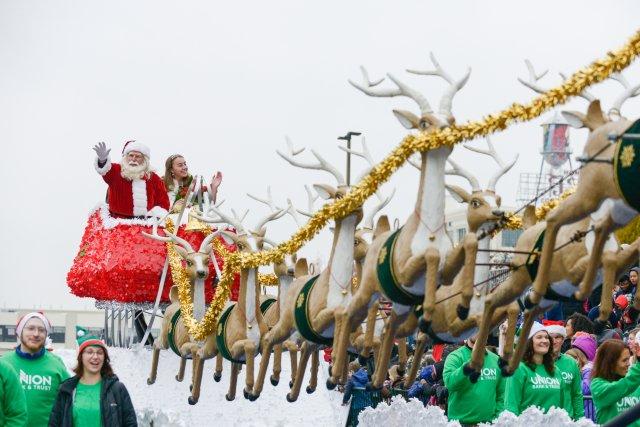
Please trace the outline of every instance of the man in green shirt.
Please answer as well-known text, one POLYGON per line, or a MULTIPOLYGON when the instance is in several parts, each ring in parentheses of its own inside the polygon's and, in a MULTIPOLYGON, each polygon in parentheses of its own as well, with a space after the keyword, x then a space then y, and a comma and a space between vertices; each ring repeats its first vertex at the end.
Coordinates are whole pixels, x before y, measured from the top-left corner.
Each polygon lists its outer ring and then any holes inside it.
POLYGON ((448 408, 448 416, 450 420, 457 420, 462 424, 473 424, 489 422, 496 418, 504 408, 504 399, 505 381, 501 374, 498 362, 498 356, 490 352, 486 352, 484 363, 477 381, 472 383, 469 376, 465 374, 465 367, 471 359, 471 355, 475 340, 475 336, 465 340, 465 345, 449 354, 445 361, 443 375, 444 383, 448 390, 449 395, 448 408))
POLYGON ((562 346, 567 334, 565 327, 558 325, 547 325, 545 328, 552 340, 555 363, 556 368, 561 376, 563 383, 563 408, 574 421, 584 417, 584 409, 582 389, 582 379, 579 367, 573 358, 561 353, 562 346))
POLYGON ((21 427, 25 425, 27 421, 27 410, 25 397, 16 372, 8 363, 0 358, 0 426, 11 427, 21 427))
POLYGON ((13 352, 5 354, 1 359, 13 367, 17 374, 25 396, 28 415, 26 426, 40 427, 48 424, 50 413, 58 392, 59 384, 70 376, 62 360, 45 349, 46 338, 51 330, 50 323, 42 313, 32 312, 22 317, 16 328, 16 334, 20 343, 13 352))

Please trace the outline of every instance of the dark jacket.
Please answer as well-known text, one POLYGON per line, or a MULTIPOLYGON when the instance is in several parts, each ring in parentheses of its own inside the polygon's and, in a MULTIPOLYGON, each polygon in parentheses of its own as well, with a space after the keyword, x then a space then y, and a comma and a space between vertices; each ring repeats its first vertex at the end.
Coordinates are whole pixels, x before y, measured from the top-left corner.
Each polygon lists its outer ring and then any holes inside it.
MULTIPOLYGON (((119 381, 116 375, 102 378, 101 395, 100 399, 101 409, 102 425, 112 427, 137 427, 137 420, 134 408, 127 390, 123 383, 119 381)), ((80 377, 74 376, 61 383, 56 400, 51 413, 49 421, 49 427, 73 427, 73 411, 72 407, 73 403, 74 393, 80 377)))

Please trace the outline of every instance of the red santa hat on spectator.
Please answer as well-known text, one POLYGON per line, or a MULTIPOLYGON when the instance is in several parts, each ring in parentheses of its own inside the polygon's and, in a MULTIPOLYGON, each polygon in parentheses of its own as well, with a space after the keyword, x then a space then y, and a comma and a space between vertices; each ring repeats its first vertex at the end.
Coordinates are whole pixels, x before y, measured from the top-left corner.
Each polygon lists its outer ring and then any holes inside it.
POLYGON ((42 312, 31 312, 26 314, 21 318, 19 320, 16 327, 16 335, 19 341, 25 325, 30 319, 35 318, 40 319, 43 323, 46 330, 47 337, 51 332, 51 325, 49 321, 42 312))
POLYGON ((136 151, 141 153, 148 158, 150 158, 150 151, 149 147, 135 140, 131 140, 126 142, 123 148, 122 155, 126 156, 129 152, 136 151))

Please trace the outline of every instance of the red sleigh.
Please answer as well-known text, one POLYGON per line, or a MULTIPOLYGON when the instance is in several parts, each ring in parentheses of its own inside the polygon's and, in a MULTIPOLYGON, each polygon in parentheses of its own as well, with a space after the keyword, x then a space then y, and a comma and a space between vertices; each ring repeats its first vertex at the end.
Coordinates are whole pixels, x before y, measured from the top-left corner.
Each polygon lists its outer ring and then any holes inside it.
MULTIPOLYGON (((117 219, 110 216, 106 205, 102 205, 92 212, 88 219, 79 249, 72 266, 67 275, 67 283, 72 293, 77 296, 94 298, 99 301, 109 301, 126 304, 136 304, 153 303, 156 297, 162 271, 166 257, 166 247, 165 243, 147 238, 141 232, 151 233, 152 222, 139 219, 117 219)), ((177 234, 188 242, 197 249, 206 236, 201 229, 191 229, 182 225, 177 234)), ((209 262, 209 276, 205 283, 205 299, 208 304, 214 295, 217 279, 213 263, 209 262)), ((169 268, 162 296, 162 302, 169 302, 169 291, 173 283, 169 268)), ((239 276, 237 274, 231 292, 232 301, 238 299, 239 276)), ((218 237, 229 251, 235 251, 235 246, 218 237)), ((223 262, 219 254, 215 254, 218 264, 222 270, 223 262)))

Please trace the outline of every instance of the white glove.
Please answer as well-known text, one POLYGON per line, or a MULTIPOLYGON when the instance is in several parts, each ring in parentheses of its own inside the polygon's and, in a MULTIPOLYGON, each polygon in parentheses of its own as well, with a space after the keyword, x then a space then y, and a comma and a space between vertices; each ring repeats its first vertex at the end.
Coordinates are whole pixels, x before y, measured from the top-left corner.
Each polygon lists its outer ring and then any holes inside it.
POLYGON ((107 149, 106 145, 104 142, 100 142, 92 148, 95 151, 99 161, 104 162, 104 161, 108 160, 109 157, 110 149, 107 149))

